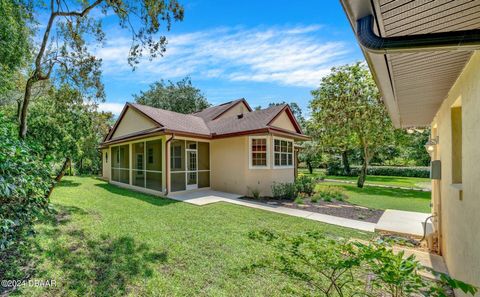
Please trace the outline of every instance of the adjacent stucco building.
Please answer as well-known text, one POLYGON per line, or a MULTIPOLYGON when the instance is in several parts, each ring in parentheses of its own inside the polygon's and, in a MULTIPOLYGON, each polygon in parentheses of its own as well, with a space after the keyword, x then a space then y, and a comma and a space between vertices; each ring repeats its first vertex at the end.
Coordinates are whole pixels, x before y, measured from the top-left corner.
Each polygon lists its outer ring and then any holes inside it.
POLYGON ((432 184, 432 211, 436 233, 437 249, 444 257, 450 274, 458 279, 480 287, 480 50, 480 0, 439 1, 341 0, 342 4, 363 51, 395 126, 400 127, 416 127, 431 126, 432 133, 428 148, 435 163, 432 184))
POLYGON ((127 103, 117 121, 108 134, 101 146, 103 158, 103 177, 114 184, 154 194, 162 194, 206 188, 244 195, 252 195, 252 191, 258 191, 263 196, 271 196, 271 185, 275 182, 293 182, 295 177, 296 158, 295 143, 307 139, 288 105, 280 105, 253 111, 244 99, 239 99, 216 106, 188 115, 137 104, 127 103))

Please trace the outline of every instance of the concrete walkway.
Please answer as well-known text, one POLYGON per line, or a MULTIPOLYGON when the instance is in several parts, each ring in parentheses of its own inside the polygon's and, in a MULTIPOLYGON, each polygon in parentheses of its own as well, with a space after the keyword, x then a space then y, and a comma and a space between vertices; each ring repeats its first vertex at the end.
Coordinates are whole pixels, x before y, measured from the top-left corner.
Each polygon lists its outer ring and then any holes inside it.
MULTIPOLYGON (((388 209, 383 213, 375 227, 375 231, 387 232, 401 235, 405 235, 417 237, 422 237, 424 233, 424 226, 425 221, 431 214, 426 213, 412 212, 408 211, 392 210, 388 209)), ((433 231, 431 222, 427 222, 427 235, 433 231)))
POLYGON ((374 232, 376 224, 375 223, 365 222, 334 216, 296 209, 274 205, 270 205, 263 203, 244 200, 240 199, 241 195, 239 195, 205 189, 206 190, 200 189, 198 190, 188 191, 180 193, 172 193, 167 196, 168 198, 196 205, 204 205, 217 202, 225 202, 273 212, 298 217, 330 224, 370 232, 374 232))

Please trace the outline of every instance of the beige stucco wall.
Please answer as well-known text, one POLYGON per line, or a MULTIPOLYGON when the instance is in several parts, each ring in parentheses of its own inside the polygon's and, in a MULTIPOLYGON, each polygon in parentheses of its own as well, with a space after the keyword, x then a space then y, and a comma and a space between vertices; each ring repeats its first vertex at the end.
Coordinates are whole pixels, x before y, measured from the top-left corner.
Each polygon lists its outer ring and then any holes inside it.
POLYGON ((249 136, 242 136, 211 140, 211 188, 216 190, 235 193, 243 195, 251 195, 252 189, 260 190, 260 196, 271 196, 271 186, 273 182, 294 182, 294 168, 274 168, 273 163, 273 141, 274 137, 268 134, 269 152, 269 168, 261 169, 251 169, 249 165, 249 136))
POLYGON ((114 138, 129 134, 136 132, 146 130, 157 126, 150 120, 136 111, 129 107, 126 112, 117 127, 113 135, 113 139, 114 138))
POLYGON ((285 129, 291 131, 296 132, 296 130, 290 119, 285 111, 284 111, 270 124, 273 126, 285 129))
MULTIPOLYGON (((466 282, 480 286, 480 145, 480 51, 476 51, 455 84, 450 91, 448 96, 439 110, 432 124, 432 131, 439 135, 439 144, 433 157, 442 161, 442 178, 440 182, 433 182, 433 199, 436 211, 441 213, 441 224, 442 236, 441 243, 443 255, 452 276, 466 282), (463 192, 452 185, 452 134, 451 107, 461 101, 462 111, 462 184, 463 192)), ((463 296, 461 293, 456 296, 463 296)))
POLYGON ((111 157, 109 149, 108 148, 106 149, 102 149, 102 177, 105 179, 110 180, 110 175, 111 171, 110 169, 111 157), (106 154, 108 154, 108 162, 106 159, 106 154))
POLYGON ((240 102, 230 109, 228 110, 219 117, 217 118, 225 118, 238 115, 241 114, 248 113, 249 111, 246 106, 243 102, 240 102))

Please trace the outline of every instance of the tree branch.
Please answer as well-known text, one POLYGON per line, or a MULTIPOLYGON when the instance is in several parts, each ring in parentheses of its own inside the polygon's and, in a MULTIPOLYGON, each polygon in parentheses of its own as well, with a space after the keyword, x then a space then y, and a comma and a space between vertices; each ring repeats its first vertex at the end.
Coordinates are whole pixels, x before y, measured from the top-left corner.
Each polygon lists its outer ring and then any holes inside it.
POLYGON ((59 11, 55 12, 55 15, 58 16, 68 16, 83 17, 88 14, 91 10, 103 2, 103 0, 97 0, 89 6, 84 9, 83 11, 79 11, 65 12, 59 11))

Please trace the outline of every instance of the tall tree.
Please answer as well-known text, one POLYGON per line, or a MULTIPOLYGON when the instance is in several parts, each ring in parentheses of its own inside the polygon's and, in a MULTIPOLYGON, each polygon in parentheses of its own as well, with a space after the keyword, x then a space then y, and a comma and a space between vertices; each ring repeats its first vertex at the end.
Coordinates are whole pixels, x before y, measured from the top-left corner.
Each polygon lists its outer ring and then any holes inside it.
POLYGON ((58 163, 65 164, 56 174, 59 178, 63 176, 65 168, 73 162, 77 163, 83 172, 96 173, 100 167, 100 157, 98 153, 98 146, 104 135, 108 132, 110 120, 114 117, 111 113, 98 112, 96 105, 85 101, 83 97, 79 91, 66 84, 58 88, 51 86, 49 90, 41 94, 31 105, 30 116, 29 134, 27 136, 27 141, 35 143, 43 148, 43 152, 38 152, 44 156, 48 156, 58 163), (83 168, 86 162, 89 168, 83 168))
MULTIPOLYGON (((34 54, 34 60, 25 85, 20 116, 20 122, 19 137, 25 138, 27 131, 27 114, 33 87, 36 83, 55 77, 62 83, 68 83, 82 92, 84 96, 90 96, 96 98, 104 98, 104 92, 103 85, 100 79, 101 73, 101 60, 94 56, 89 50, 88 42, 93 41, 97 44, 101 44, 105 37, 102 27, 101 15, 90 13, 95 10, 107 14, 110 10, 118 17, 120 27, 130 30, 132 42, 128 58, 128 63, 134 67, 145 53, 151 58, 161 55, 165 52, 167 40, 165 36, 157 36, 161 26, 165 26, 169 31, 173 20, 183 20, 183 8, 177 0, 162 0, 154 1, 146 0, 134 1, 122 0, 118 1, 106 0, 84 0, 80 1, 66 0, 50 0, 47 6, 41 3, 26 1, 21 3, 27 8, 30 2, 38 6, 33 9, 47 10, 48 21, 40 26, 45 27, 40 43, 34 54)), ((37 20, 31 23, 41 22, 37 20)))
POLYGON ((364 63, 358 63, 351 65, 347 65, 336 68, 332 68, 331 73, 323 78, 318 89, 312 91, 313 99, 310 104, 312 111, 312 120, 319 134, 327 138, 330 146, 347 146, 354 144, 361 150, 363 161, 359 177, 357 183, 358 187, 363 187, 366 177, 369 162, 378 148, 383 146, 391 140, 393 128, 376 86, 367 67, 364 63))
POLYGON ((312 174, 314 169, 319 167, 322 161, 322 151, 320 146, 317 142, 313 141, 306 141, 301 144, 301 149, 299 153, 299 159, 301 162, 305 162, 305 165, 306 164, 310 174, 312 174))
POLYGON ((18 5, 18 1, 12 0, 0 0, 0 38, 1 42, 0 51, 0 95, 13 88, 15 84, 15 74, 19 68, 25 65, 29 56, 31 31, 26 25, 30 18, 28 7, 22 5, 18 5))
POLYGON ((302 128, 303 129, 305 129, 306 123, 305 119, 303 115, 302 110, 298 104, 294 102, 288 103, 284 102, 286 101, 282 101, 280 102, 273 102, 269 103, 269 107, 274 106, 276 106, 284 104, 288 104, 293 114, 302 128))
POLYGON ((148 91, 142 91, 138 94, 134 95, 135 100, 137 103, 163 109, 177 112, 187 114, 202 110, 210 106, 207 100, 199 89, 193 86, 190 77, 186 77, 178 82, 160 80, 150 85, 148 91))

